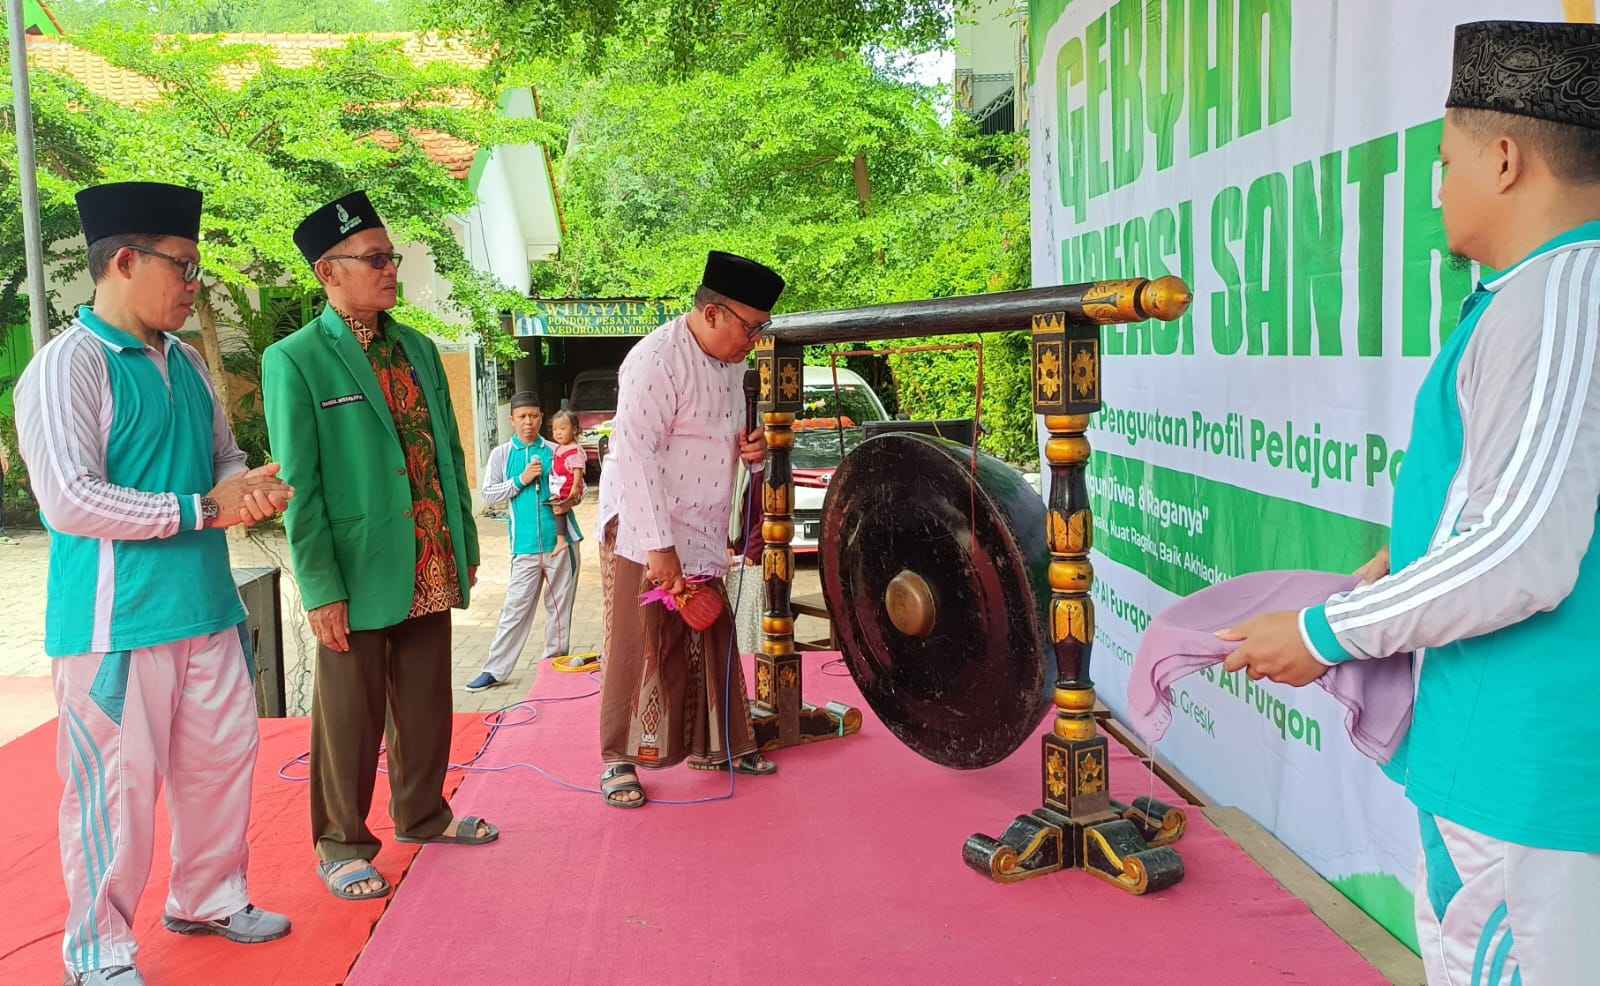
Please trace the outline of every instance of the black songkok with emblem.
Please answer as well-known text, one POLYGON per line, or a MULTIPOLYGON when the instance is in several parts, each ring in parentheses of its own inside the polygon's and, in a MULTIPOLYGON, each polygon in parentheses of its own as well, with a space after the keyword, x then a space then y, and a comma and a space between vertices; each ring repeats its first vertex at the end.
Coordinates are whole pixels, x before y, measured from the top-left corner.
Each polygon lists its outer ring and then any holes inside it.
POLYGON ((156 182, 120 182, 87 187, 78 192, 75 197, 86 245, 109 236, 126 235, 171 236, 198 241, 202 207, 202 193, 196 189, 156 182))
POLYGON ((357 190, 314 211, 301 222, 293 234, 294 242, 309 263, 313 264, 346 238, 369 229, 385 227, 364 191, 357 190))
POLYGON ((785 281, 780 275, 764 265, 749 259, 721 251, 712 251, 708 254, 701 285, 732 300, 764 312, 770 312, 784 289, 785 281))
POLYGON ((1519 21, 1482 21, 1460 25, 1456 28, 1452 79, 1446 107, 1489 110, 1591 129, 1600 129, 1600 25, 1519 21))

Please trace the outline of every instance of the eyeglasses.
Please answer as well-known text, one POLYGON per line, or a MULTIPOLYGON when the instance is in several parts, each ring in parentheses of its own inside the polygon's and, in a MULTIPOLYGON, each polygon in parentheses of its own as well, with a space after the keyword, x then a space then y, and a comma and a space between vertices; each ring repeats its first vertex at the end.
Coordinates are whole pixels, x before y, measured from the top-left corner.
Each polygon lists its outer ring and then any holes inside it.
POLYGON ((730 308, 720 304, 716 306, 721 308, 740 324, 745 330, 748 339, 755 339, 765 332, 771 326, 771 318, 767 319, 757 324, 753 324, 743 318, 730 308))
POLYGON ((383 271, 391 262, 397 271, 404 257, 396 253, 378 252, 362 255, 330 255, 320 258, 326 260, 347 260, 364 262, 374 270, 383 271))
POLYGON ((193 283, 203 274, 203 269, 198 261, 177 257, 155 250, 135 245, 129 244, 126 249, 141 254, 160 258, 180 268, 184 283, 193 283))

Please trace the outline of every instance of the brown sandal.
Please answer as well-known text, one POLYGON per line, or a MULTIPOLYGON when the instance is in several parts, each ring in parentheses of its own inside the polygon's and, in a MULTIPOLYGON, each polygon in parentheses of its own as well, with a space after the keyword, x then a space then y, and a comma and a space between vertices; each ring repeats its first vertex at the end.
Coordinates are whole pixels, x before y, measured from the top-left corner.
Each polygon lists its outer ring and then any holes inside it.
POLYGON ((636 768, 632 764, 620 763, 607 767, 601 778, 603 796, 607 805, 624 809, 643 807, 647 802, 644 790, 638 780, 636 768), (638 799, 624 799, 617 796, 634 792, 639 794, 638 799), (632 778, 608 787, 608 783, 624 776, 632 778))
MULTIPOLYGON (((765 776, 776 772, 778 768, 777 764, 758 753, 751 753, 734 760, 734 769, 737 773, 755 776, 765 776)), ((689 761, 689 766, 693 769, 705 771, 727 771, 729 762, 723 760, 714 762, 689 761)))

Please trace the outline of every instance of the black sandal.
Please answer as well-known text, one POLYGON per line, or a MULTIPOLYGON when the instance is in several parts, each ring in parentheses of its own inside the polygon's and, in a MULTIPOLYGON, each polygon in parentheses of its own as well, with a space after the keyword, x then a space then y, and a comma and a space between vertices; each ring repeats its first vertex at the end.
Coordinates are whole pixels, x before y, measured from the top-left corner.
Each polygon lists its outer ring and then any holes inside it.
POLYGON ((644 806, 647 802, 644 790, 637 777, 636 769, 632 764, 618 763, 607 767, 601 777, 602 793, 607 805, 624 809, 631 809, 644 806), (633 779, 609 787, 605 786, 611 781, 622 776, 628 776, 633 779), (632 792, 637 792, 640 796, 636 799, 622 799, 617 796, 632 792))
MULTIPOLYGON (((734 769, 737 773, 756 776, 763 776, 775 773, 778 768, 777 764, 758 753, 751 753, 734 760, 734 769)), ((722 760, 713 762, 690 761, 689 766, 693 769, 705 771, 727 771, 729 762, 722 760)))

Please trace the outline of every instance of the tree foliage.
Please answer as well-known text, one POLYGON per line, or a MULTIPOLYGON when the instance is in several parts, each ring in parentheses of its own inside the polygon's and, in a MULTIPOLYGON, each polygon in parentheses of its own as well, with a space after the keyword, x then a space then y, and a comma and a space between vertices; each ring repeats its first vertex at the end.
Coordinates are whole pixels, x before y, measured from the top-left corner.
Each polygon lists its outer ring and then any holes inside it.
MULTIPOLYGON (((213 38, 165 37, 101 28, 73 42, 158 83, 160 98, 134 109, 95 96, 74 79, 39 70, 31 76, 46 237, 59 264, 83 263, 68 251, 77 223, 72 194, 93 182, 137 179, 169 181, 201 188, 206 196, 202 233, 207 297, 217 288, 293 283, 314 291, 315 279, 291 242, 290 231, 312 208, 353 188, 367 188, 398 242, 426 244, 441 277, 452 284, 451 300, 475 330, 497 332, 500 312, 522 302, 467 262, 445 219, 467 212, 474 200, 468 187, 430 158, 415 135, 420 131, 441 131, 483 147, 548 139, 555 132, 544 123, 501 117, 483 72, 453 64, 413 65, 396 44, 353 39, 347 46, 320 52, 311 67, 283 68, 265 47, 213 38), (224 83, 224 71, 250 70, 242 86, 224 83)), ((0 246, 0 299, 11 299, 23 276, 20 225, 0 246)), ((16 196, 15 145, 8 139, 0 149, 0 174, 16 196)), ((436 316, 413 308, 399 314, 429 330, 456 333, 436 316)), ((15 212, 0 220, 18 225, 15 212)))
MULTIPOLYGON (((292 243, 291 231, 311 209, 356 187, 368 190, 398 244, 423 244, 451 293, 443 308, 458 321, 403 303, 396 316, 424 330, 453 337, 466 325, 499 351, 514 346, 499 329, 501 312, 524 310, 527 302, 469 264, 446 219, 473 206, 470 188, 430 158, 415 135, 420 131, 444 132, 483 147, 551 139, 556 131, 540 122, 500 116, 491 81, 483 71, 446 62, 415 66, 396 43, 352 39, 348 45, 320 52, 309 68, 284 68, 263 45, 228 43, 216 37, 169 37, 103 27, 73 38, 74 43, 158 83, 160 97, 135 109, 102 99, 73 78, 42 70, 31 73, 43 229, 53 276, 52 325, 61 325, 86 297, 61 297, 62 274, 84 268, 73 194, 88 183, 158 179, 204 190, 201 249, 206 272, 197 309, 208 359, 220 383, 224 354, 216 344, 219 330, 254 347, 246 363, 271 339, 257 340, 256 285, 288 285, 316 293, 316 280, 292 243)), ((25 262, 19 213, 0 214, 0 314, 10 325, 26 319, 25 262)), ((0 181, 13 202, 19 199, 15 143, 9 133, 0 140, 0 181)), ((6 131, 13 131, 9 85, 0 90, 6 131)))
MULTIPOLYGON (((943 122, 937 93, 887 77, 858 56, 813 58, 788 66, 776 51, 726 70, 697 71, 677 81, 661 82, 635 67, 651 55, 642 46, 598 76, 576 76, 548 63, 526 67, 527 78, 539 86, 545 115, 569 131, 556 173, 567 223, 561 257, 535 268, 535 296, 645 296, 688 300, 698 283, 706 250, 727 249, 771 262, 790 282, 779 310, 817 310, 1015 289, 1029 283, 1026 142, 1013 135, 981 137, 964 118, 943 122)), ((986 338, 985 447, 1015 462, 1035 459, 1025 348, 1016 340, 986 338)), ((971 417, 977 368, 971 353, 927 353, 890 357, 900 409, 919 417, 971 417)))
POLYGON ((419 15, 417 0, 50 0, 51 9, 69 36, 104 26, 166 34, 237 33, 334 33, 343 34, 413 30, 419 15))
POLYGON ((970 5, 969 0, 618 0, 422 0, 421 16, 426 25, 476 37, 512 62, 538 58, 560 58, 573 68, 601 69, 618 55, 642 48, 658 54, 640 67, 652 75, 686 76, 698 70, 730 70, 765 50, 778 54, 786 64, 858 51, 868 46, 926 50, 946 42, 958 11, 970 5))

